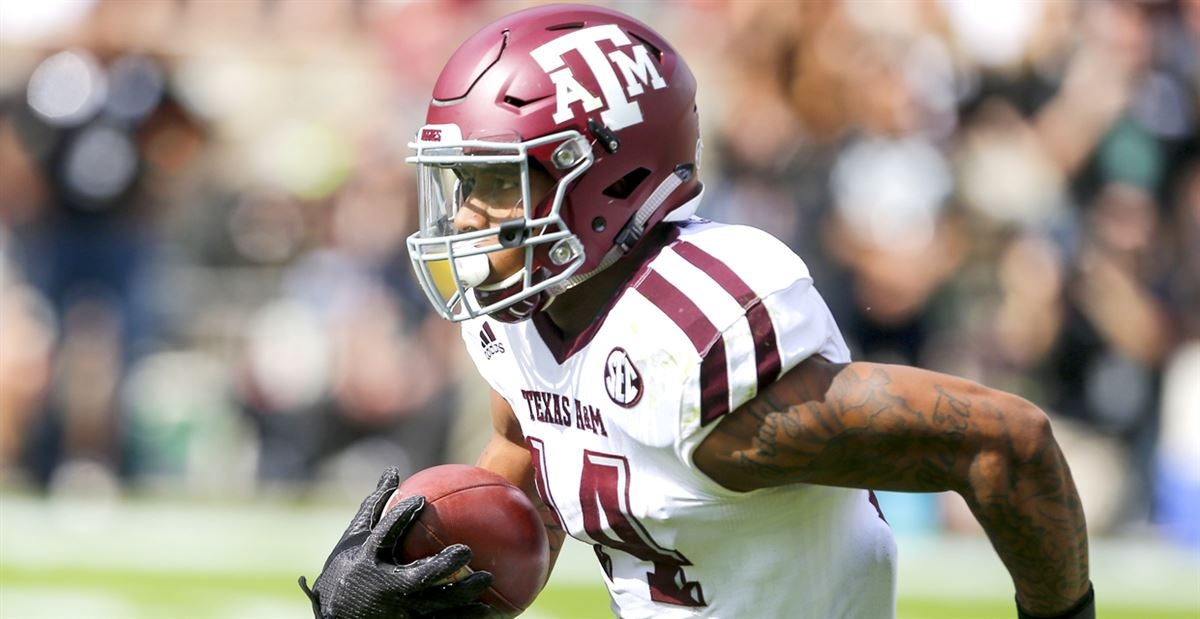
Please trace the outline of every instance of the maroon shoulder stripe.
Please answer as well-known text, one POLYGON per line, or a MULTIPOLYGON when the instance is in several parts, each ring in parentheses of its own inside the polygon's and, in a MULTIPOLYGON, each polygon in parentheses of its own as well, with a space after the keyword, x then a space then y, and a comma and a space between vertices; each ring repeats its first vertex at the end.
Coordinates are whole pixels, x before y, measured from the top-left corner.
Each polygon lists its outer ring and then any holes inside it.
POLYGON ((655 270, 650 269, 636 286, 637 290, 666 315, 686 334, 698 353, 703 355, 719 334, 716 328, 690 298, 655 270))
POLYGON ((758 383, 758 389, 760 393, 779 376, 781 363, 776 336, 768 310, 753 290, 726 264, 697 246, 686 241, 681 241, 671 248, 687 261, 706 273, 737 301, 745 312, 751 330, 755 348, 758 383))
POLYGON ((706 355, 702 359, 700 373, 701 395, 701 425, 703 426, 727 414, 730 410, 728 376, 728 368, 723 337, 718 337, 706 355))
POLYGON ((702 358, 700 375, 701 393, 701 413, 702 425, 729 413, 729 396, 728 373, 724 343, 719 331, 689 297, 651 268, 636 286, 636 290, 646 298, 675 323, 686 335, 702 358))

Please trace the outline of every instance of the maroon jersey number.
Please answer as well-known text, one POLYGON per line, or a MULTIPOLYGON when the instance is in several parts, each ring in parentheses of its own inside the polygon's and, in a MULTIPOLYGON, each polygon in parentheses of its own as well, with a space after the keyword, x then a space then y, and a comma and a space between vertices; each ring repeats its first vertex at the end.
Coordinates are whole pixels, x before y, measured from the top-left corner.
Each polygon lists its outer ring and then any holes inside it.
MULTIPOLYGON (((585 450, 580 485, 580 501, 585 532, 597 543, 593 547, 606 574, 612 579, 612 561, 605 548, 620 550, 654 565, 654 571, 646 574, 652 601, 692 607, 706 606, 700 583, 687 580, 682 568, 693 564, 677 550, 665 548, 656 543, 643 526, 632 514, 629 506, 630 468, 627 459, 623 456, 585 450)), ((550 507, 561 526, 563 520, 551 493, 546 473, 545 444, 540 438, 526 437, 526 444, 531 454, 537 491, 545 504, 550 507)))
POLYGON ((585 532, 598 543, 596 551, 607 571, 611 573, 611 561, 602 547, 619 550, 654 564, 654 572, 646 572, 651 597, 653 601, 693 607, 706 605, 700 583, 687 580, 682 568, 693 564, 677 550, 664 548, 655 542, 642 525, 630 512, 629 502, 630 484, 630 468, 626 457, 585 450, 580 489, 580 500, 585 532))
POLYGON ((535 475, 535 484, 537 492, 542 500, 550 509, 559 527, 565 529, 559 510, 549 490, 548 480, 545 474, 545 452, 544 443, 541 439, 531 436, 526 438, 526 446, 530 452, 535 475))

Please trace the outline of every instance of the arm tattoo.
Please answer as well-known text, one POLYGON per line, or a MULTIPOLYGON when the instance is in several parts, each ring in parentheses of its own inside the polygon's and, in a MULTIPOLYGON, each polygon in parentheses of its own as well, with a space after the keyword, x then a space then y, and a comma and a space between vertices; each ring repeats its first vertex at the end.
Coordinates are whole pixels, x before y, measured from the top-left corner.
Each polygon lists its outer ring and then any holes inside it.
POLYGON ((865 378, 852 371, 841 372, 824 393, 813 393, 808 385, 778 384, 741 408, 755 429, 751 443, 735 453, 739 466, 764 486, 811 479, 817 483, 912 491, 932 491, 952 489, 954 472, 966 473, 956 455, 962 452, 973 417, 972 403, 935 384, 936 402, 927 412, 911 405, 904 397, 888 391, 892 381, 886 369, 876 368, 865 378))
POLYGON ((1045 416, 1026 401, 953 377, 905 367, 870 364, 837 365, 815 361, 796 376, 786 375, 722 422, 710 437, 721 444, 719 474, 741 490, 795 482, 901 491, 955 491, 964 497, 1015 580, 1021 605, 1034 612, 1066 609, 1087 591, 1087 538, 1082 509, 1067 465, 1045 422, 1045 416))

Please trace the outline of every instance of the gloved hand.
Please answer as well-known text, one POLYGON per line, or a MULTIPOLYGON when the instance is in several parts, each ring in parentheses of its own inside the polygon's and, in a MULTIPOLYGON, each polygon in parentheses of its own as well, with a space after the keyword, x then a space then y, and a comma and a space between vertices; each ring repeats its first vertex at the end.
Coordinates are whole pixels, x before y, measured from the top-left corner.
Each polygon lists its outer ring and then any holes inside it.
POLYGON ((463 544, 452 545, 435 555, 402 566, 392 563, 395 550, 424 505, 424 496, 407 497, 384 515, 383 510, 389 496, 399 486, 399 472, 390 467, 380 479, 374 492, 366 498, 327 560, 320 575, 309 589, 305 577, 300 577, 299 584, 312 603, 316 619, 390 619, 450 617, 483 618, 491 616, 493 611, 489 606, 474 601, 491 585, 492 575, 485 571, 475 572, 459 580, 448 580, 471 560, 471 550, 463 544))

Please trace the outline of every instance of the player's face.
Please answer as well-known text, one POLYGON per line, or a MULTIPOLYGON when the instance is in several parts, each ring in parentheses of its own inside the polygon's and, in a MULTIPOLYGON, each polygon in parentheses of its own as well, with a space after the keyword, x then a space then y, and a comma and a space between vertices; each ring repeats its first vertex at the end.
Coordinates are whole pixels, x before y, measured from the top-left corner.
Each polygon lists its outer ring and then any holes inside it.
MULTIPOLYGON (((526 207, 522 200, 521 167, 517 164, 487 164, 483 165, 460 165, 455 170, 463 197, 461 205, 454 214, 451 225, 455 233, 460 233, 484 230, 498 226, 502 223, 525 215, 526 207)), ((521 246, 489 253, 490 272, 483 285, 498 283, 523 268, 525 252, 521 246)), ((553 185, 553 180, 541 170, 530 169, 530 196, 533 204, 537 204, 548 195, 553 185)), ((480 241, 475 245, 481 247, 498 243, 494 236, 480 241)))

